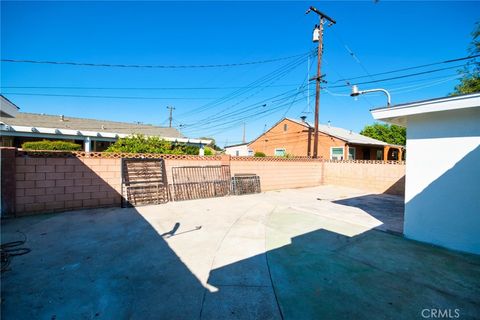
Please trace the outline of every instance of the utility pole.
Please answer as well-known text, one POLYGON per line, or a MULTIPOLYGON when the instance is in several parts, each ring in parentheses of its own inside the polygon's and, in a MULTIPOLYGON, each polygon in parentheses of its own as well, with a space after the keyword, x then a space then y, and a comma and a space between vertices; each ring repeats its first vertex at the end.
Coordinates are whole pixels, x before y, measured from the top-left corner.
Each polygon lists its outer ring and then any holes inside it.
POLYGON ((246 126, 244 121, 243 123, 243 136, 242 143, 246 143, 246 126))
POLYGON ((319 17, 319 25, 315 27, 313 37, 313 42, 318 42, 317 55, 317 74, 315 78, 316 82, 315 114, 314 127, 314 139, 313 154, 313 158, 318 158, 318 135, 319 115, 320 93, 320 84, 322 81, 321 69, 321 65, 323 49, 323 35, 325 19, 329 21, 329 27, 337 22, 331 18, 314 7, 312 6, 307 10, 306 15, 312 11, 316 13, 319 17))
POLYGON ((167 109, 169 109, 169 126, 171 129, 172 125, 172 119, 173 121, 172 113, 173 115, 173 110, 175 110, 175 108, 171 106, 167 106, 167 109))

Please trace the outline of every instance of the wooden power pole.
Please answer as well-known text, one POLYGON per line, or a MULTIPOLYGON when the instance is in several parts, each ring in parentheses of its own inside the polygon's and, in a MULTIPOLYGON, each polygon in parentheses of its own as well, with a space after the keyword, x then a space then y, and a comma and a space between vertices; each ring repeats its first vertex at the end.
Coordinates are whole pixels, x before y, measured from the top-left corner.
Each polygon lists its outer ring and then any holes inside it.
POLYGON ((320 85, 322 81, 321 69, 321 65, 323 49, 323 38, 324 24, 327 19, 330 26, 337 22, 331 18, 314 7, 312 6, 307 10, 306 15, 312 11, 319 15, 319 26, 316 26, 313 37, 313 42, 318 42, 317 55, 317 73, 315 78, 316 82, 315 112, 314 129, 314 139, 313 154, 313 158, 318 158, 318 133, 319 117, 320 91, 321 89, 320 85))
POLYGON ((169 126, 171 129, 172 125, 173 116, 173 110, 175 110, 175 108, 171 106, 167 106, 167 109, 169 109, 169 126))

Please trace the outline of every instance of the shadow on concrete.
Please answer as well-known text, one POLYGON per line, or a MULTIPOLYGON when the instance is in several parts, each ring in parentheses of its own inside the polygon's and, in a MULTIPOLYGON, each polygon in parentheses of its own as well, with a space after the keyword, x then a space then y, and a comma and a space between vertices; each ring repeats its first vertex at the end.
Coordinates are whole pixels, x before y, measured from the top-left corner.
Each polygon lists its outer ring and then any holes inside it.
POLYGON ((480 254, 480 198, 479 194, 480 174, 480 145, 466 155, 451 168, 444 173, 406 203, 405 224, 406 236, 417 240, 424 241, 459 250, 480 254))
MULTIPOLYGON (((421 311, 426 308, 451 309, 458 309, 462 318, 474 318, 480 314, 480 305, 477 300, 480 293, 480 256, 462 254, 427 245, 375 230, 371 230, 354 237, 349 237, 325 230, 318 230, 293 238, 290 245, 268 251, 266 255, 278 300, 285 319, 414 319, 421 318, 421 311)), ((211 278, 228 278, 229 271, 235 272, 238 266, 232 265, 212 272, 211 278)), ((246 260, 239 264, 248 264, 246 260)))
MULTIPOLYGON (((133 208, 126 209, 109 209, 82 211, 53 215, 33 225, 26 224, 21 230, 28 235, 27 245, 32 251, 25 256, 17 257, 12 261, 11 270, 2 274, 2 318, 9 319, 185 319, 198 318, 201 307, 204 287, 151 225, 133 208)), ((7 233, 11 230, 7 222, 3 228, 7 233)))
MULTIPOLYGON (((114 180, 119 180, 117 176, 108 175, 102 178, 77 158, 46 158, 40 154, 21 158, 25 167, 32 168, 36 175, 32 181, 19 181, 28 185, 35 193, 32 203, 22 203, 20 209, 28 214, 39 212, 56 212, 76 209, 80 211, 8 219, 2 221, 2 243, 17 240, 17 229, 27 235, 26 245, 32 251, 24 256, 14 257, 10 265, 10 270, 2 274, 1 289, 1 317, 7 319, 186 319, 198 318, 205 288, 150 223, 134 208, 120 209, 121 195, 109 184, 114 180), (102 206, 118 207, 87 210, 80 209, 102 206), (53 181, 53 186, 45 188, 46 184, 53 181)), ((166 237, 174 235, 180 226, 176 224, 166 237)))
POLYGON ((405 174, 403 177, 398 180, 383 193, 387 194, 396 195, 404 197, 405 193, 405 174))
POLYGON ((401 234, 403 233, 404 211, 404 199, 403 197, 384 194, 371 194, 367 195, 331 201, 334 203, 359 208, 378 220, 382 222, 382 225, 378 226, 377 229, 401 234))
POLYGON ((166 232, 160 235, 163 237, 169 238, 170 237, 174 236, 178 229, 179 229, 180 225, 180 223, 178 222, 176 222, 170 231, 166 232))

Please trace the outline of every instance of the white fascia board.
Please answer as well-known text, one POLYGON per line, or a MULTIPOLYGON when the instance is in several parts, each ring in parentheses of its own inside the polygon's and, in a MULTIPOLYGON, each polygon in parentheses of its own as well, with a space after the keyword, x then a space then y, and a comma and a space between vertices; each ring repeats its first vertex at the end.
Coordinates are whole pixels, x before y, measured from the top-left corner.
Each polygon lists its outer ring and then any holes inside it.
POLYGON ((166 140, 166 141, 183 143, 198 144, 207 145, 211 143, 213 141, 211 140, 202 139, 184 138, 180 138, 166 137, 162 137, 162 139, 166 140))
POLYGON ((480 94, 469 94, 471 95, 456 96, 419 102, 384 108, 371 110, 371 113, 374 119, 402 125, 406 123, 406 117, 421 114, 444 111, 455 110, 469 108, 480 107, 480 94))
POLYGON ((368 142, 356 140, 350 140, 349 139, 348 144, 368 145, 377 146, 386 146, 390 145, 388 143, 380 142, 368 142))
POLYGON ((3 132, 31 133, 36 134, 34 133, 57 135, 70 136, 74 136, 80 138, 84 137, 113 138, 125 137, 129 135, 116 133, 106 132, 99 132, 91 131, 77 130, 58 128, 33 127, 27 126, 20 126, 4 124, 0 124, 0 130, 3 132))
POLYGON ((0 99, 0 109, 1 113, 6 115, 10 117, 16 117, 16 116, 18 112, 19 108, 8 100, 6 99, 2 96, 0 99))
MULTIPOLYGON (((65 137, 66 136, 73 138, 82 138, 89 137, 94 139, 92 140, 96 140, 109 139, 107 140, 123 138, 131 135, 127 134, 110 132, 102 132, 56 128, 35 127, 10 125, 2 123, 0 123, 0 131, 3 132, 12 134, 13 133, 25 135, 31 134, 32 136, 36 136, 39 134, 61 136, 65 137)), ((207 145, 211 143, 211 140, 181 138, 168 137, 163 137, 161 138, 171 142, 175 142, 207 145)))

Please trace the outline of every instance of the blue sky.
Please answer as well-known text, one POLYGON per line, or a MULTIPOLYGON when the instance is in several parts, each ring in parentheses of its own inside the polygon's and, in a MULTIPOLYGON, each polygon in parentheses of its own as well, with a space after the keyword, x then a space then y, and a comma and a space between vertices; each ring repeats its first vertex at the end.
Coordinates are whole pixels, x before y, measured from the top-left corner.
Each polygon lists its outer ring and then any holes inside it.
MULTIPOLYGON (((348 96, 349 87, 333 87, 347 84, 339 79, 363 76, 359 81, 366 81, 446 67, 455 67, 463 62, 440 65, 401 73, 371 77, 367 75, 402 68, 426 64, 466 56, 475 22, 479 20, 480 2, 395 2, 391 1, 317 2, 3 2, 1 8, 1 59, 24 59, 116 64, 169 65, 199 65, 237 63, 286 57, 305 53, 315 47, 311 40, 313 27, 317 21, 315 14, 305 15, 306 9, 312 4, 337 20, 337 24, 326 29, 322 73, 327 81, 321 95, 320 122, 357 131, 373 121, 369 109, 386 104, 384 96, 375 94, 361 97, 356 101, 348 96)), ((235 67, 179 69, 91 67, 39 64, 1 63, 1 92, 17 104, 22 111, 132 122, 136 121, 166 126, 168 115, 167 106, 174 105, 174 126, 182 125, 182 132, 191 137, 213 136, 220 145, 241 142, 244 121, 247 129, 247 140, 253 139, 285 115, 294 118, 304 115, 313 120, 314 98, 310 99, 310 110, 307 105, 307 89, 304 85, 309 61, 305 55, 275 62, 235 67), (136 97, 143 99, 98 98, 19 95, 12 93, 136 97), (268 74, 273 75, 253 87, 245 88, 268 74), (73 88, 10 88, 10 87, 77 87, 73 88)), ((451 92, 456 82, 456 67, 444 71, 389 81, 360 85, 361 89, 380 87, 391 90, 393 104, 444 96, 451 92)), ((314 94, 313 82, 308 90, 314 94)))

